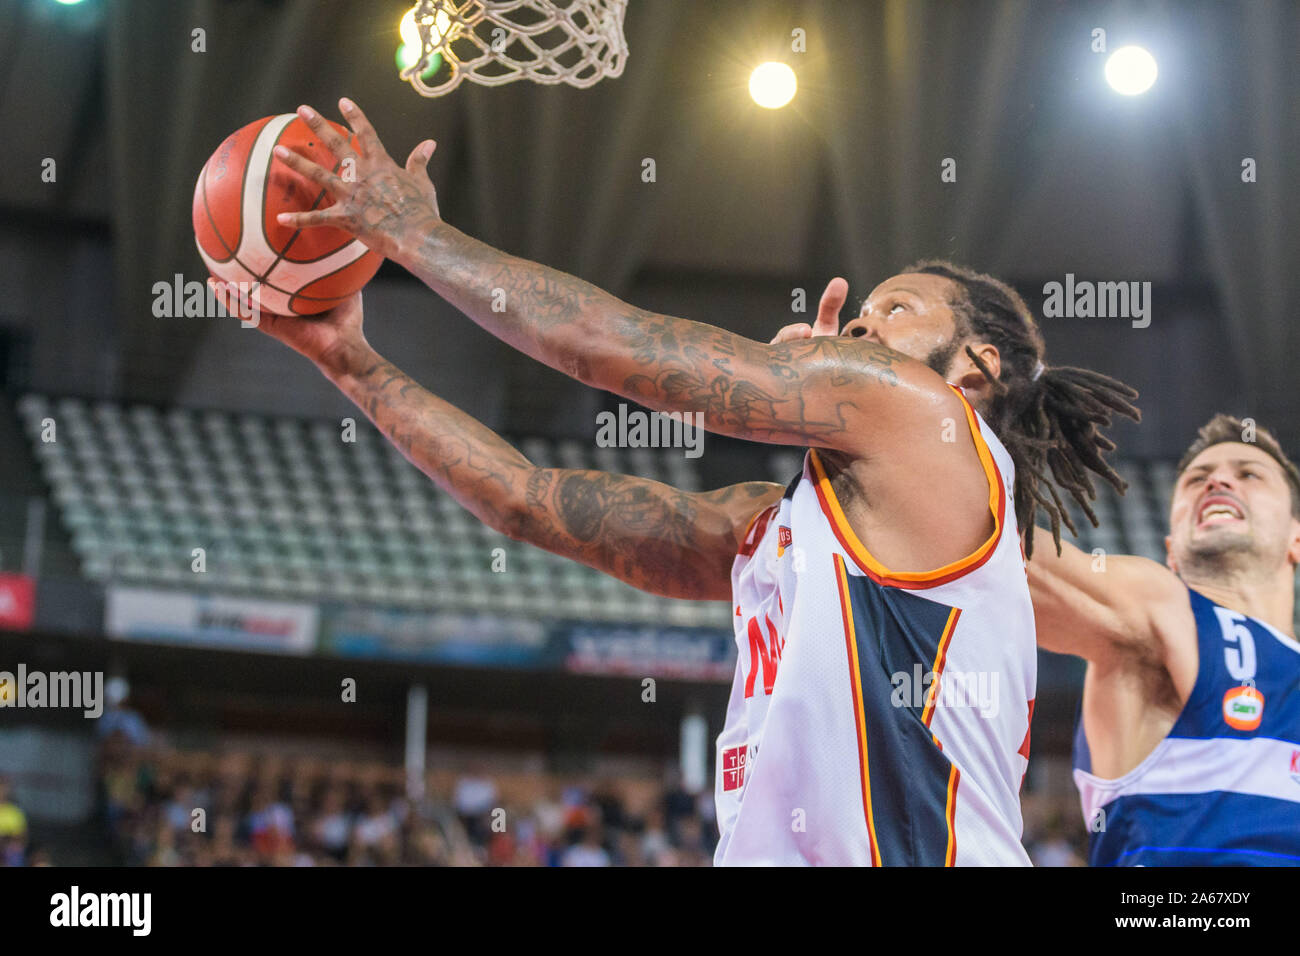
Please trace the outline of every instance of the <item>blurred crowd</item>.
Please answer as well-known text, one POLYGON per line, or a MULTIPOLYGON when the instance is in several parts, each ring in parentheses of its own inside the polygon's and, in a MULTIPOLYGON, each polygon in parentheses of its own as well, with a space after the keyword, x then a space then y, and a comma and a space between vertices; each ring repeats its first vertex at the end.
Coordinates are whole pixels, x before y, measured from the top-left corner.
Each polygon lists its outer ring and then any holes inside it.
POLYGON ((391 865, 474 866, 709 866, 717 831, 711 816, 712 795, 692 796, 676 784, 624 779, 589 780, 478 772, 429 774, 423 797, 411 798, 403 769, 370 763, 234 753, 215 755, 156 746, 134 748, 119 736, 105 745, 101 777, 103 815, 119 862, 131 865, 174 866, 387 866, 391 865))
POLYGON ((1086 866, 1088 835, 1084 827, 1077 793, 1050 795, 1022 791, 1021 798, 1023 825, 1022 841, 1033 865, 1045 867, 1086 866))
MULTIPOLYGON (((673 779, 666 784, 622 779, 588 780, 483 772, 429 775, 423 798, 410 798, 402 769, 383 765, 232 753, 220 756, 159 748, 106 751, 102 781, 104 811, 121 862, 136 865, 246 866, 250 865, 353 866, 417 865, 496 866, 710 866, 717 833, 711 791, 693 797, 673 779)), ((1066 801, 1025 794, 1025 845, 1035 866, 1083 866, 1085 837, 1066 801)))
MULTIPOLYGON (((403 769, 371 762, 180 750, 119 732, 106 737, 101 751, 99 811, 115 863, 148 866, 392 866, 710 866, 717 835, 711 791, 690 795, 671 773, 666 782, 641 778, 561 778, 547 774, 495 771, 482 764, 461 771, 432 772, 423 779, 424 795, 413 798, 403 769)), ((1073 799, 1024 792, 1024 844, 1035 866, 1081 866, 1086 858, 1086 836, 1073 799)), ((50 865, 49 854, 31 844, 26 815, 14 798, 11 783, 0 776, 0 866, 50 865)))

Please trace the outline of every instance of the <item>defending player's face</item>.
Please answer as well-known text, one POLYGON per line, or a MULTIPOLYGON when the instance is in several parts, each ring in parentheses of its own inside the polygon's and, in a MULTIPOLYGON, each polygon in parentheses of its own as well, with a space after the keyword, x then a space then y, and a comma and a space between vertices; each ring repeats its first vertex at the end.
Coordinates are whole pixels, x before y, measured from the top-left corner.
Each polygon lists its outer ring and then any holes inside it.
POLYGON ((957 329, 957 318, 950 303, 959 291, 955 283, 945 277, 920 273, 897 275, 886 280, 874 288, 862 305, 859 315, 844 326, 841 335, 868 338, 925 363, 941 375, 946 375, 958 348, 954 340, 957 329))
POLYGON ((1168 548, 1177 565, 1194 556, 1212 557, 1238 551, 1283 559, 1294 534, 1290 490, 1283 468, 1269 454, 1250 444, 1230 442, 1213 445, 1197 455, 1179 477, 1174 487, 1168 548))

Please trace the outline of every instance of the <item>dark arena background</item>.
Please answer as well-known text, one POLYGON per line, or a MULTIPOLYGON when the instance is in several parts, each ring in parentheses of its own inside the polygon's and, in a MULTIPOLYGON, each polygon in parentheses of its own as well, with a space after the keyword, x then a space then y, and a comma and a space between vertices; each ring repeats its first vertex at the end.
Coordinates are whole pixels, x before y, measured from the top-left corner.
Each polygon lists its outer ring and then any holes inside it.
MULTIPOLYGON (((1083 550, 1163 559, 1175 463, 1214 412, 1252 419, 1300 451, 1300 258, 1299 7, 1291 2, 864 2, 628 0, 624 60, 593 84, 468 81, 428 96, 398 74, 420 51, 398 35, 404 0, 0 0, 0 671, 11 675, 77 673, 95 690, 84 706, 0 706, 0 863, 13 866, 710 866, 716 844, 714 740, 722 729, 738 650, 728 602, 661 598, 489 528, 407 461, 311 363, 212 306, 190 216, 197 174, 227 135, 252 121, 310 104, 337 123, 342 95, 359 103, 398 163, 425 138, 439 143, 429 167, 443 220, 497 249, 576 275, 644 310, 699 320, 766 343, 786 324, 812 321, 827 280, 845 276, 852 315, 874 285, 918 259, 944 258, 1002 278, 1021 293, 1039 321, 1051 364, 1090 367, 1137 387, 1143 420, 1110 429, 1125 496, 1099 482, 1096 529, 1074 508, 1083 550), (1125 293, 1071 308, 1084 282, 1125 293)), ((750 479, 788 484, 805 449, 716 436, 651 443, 637 404, 581 384, 499 342, 390 260, 364 288, 368 340, 418 382, 503 435, 536 465, 635 474, 696 492, 750 479)), ((1084 866, 1088 835, 1070 770, 1084 661, 1040 651, 1029 768, 1023 782, 1024 846, 1037 866, 1084 866)))

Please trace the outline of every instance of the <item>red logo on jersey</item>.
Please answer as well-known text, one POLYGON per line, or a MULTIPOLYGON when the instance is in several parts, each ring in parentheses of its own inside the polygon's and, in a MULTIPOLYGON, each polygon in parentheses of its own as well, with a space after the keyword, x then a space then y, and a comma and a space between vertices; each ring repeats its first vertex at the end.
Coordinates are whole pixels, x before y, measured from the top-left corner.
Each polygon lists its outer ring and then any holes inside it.
POLYGON ((785 549, 791 545, 792 541, 792 532, 790 528, 785 526, 779 526, 778 531, 778 544, 777 553, 778 557, 783 556, 785 549))
POLYGON ((744 776, 748 747, 745 745, 724 750, 722 754, 723 791, 740 790, 744 784, 744 776))
POLYGON ((765 621, 770 641, 765 642, 757 620, 751 617, 748 622, 748 632, 750 660, 744 695, 747 699, 753 696, 760 661, 762 666, 764 694, 771 695, 784 646, 784 641, 769 617, 765 616, 765 621))
POLYGON ((1300 750, 1293 750, 1290 759, 1290 768, 1289 772, 1291 777, 1296 783, 1300 784, 1300 750))

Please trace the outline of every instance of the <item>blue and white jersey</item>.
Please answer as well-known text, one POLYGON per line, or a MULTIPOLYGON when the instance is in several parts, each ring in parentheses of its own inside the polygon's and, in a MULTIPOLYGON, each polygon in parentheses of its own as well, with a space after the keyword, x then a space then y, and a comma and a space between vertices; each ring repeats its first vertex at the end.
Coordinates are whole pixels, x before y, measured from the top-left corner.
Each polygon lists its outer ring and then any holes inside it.
POLYGON ((1180 865, 1300 865, 1300 643, 1262 621, 1223 607, 1189 588, 1197 632, 1199 666, 1193 691, 1169 734, 1137 768, 1115 780, 1093 776, 1088 745, 1081 720, 1075 738, 1074 777, 1080 793, 1084 818, 1092 833, 1090 859, 1092 865, 1163 866, 1180 865))

